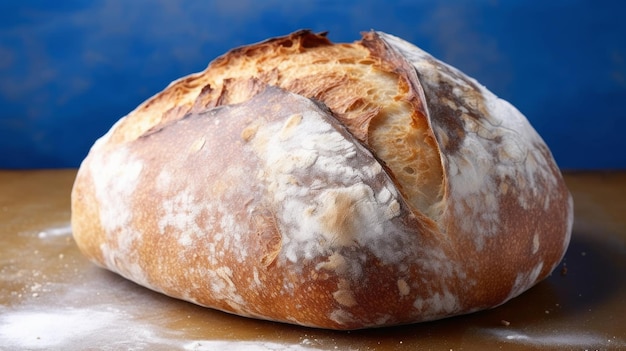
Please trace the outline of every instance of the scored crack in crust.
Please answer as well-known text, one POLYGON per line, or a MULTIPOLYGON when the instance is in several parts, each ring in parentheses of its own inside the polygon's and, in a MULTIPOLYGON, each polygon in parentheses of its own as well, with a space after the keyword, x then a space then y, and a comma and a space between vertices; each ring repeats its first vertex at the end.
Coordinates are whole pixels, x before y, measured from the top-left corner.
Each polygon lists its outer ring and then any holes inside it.
POLYGON ((144 286, 178 298, 239 315, 331 329, 355 329, 432 320, 494 307, 515 297, 549 275, 561 259, 569 243, 573 219, 573 202, 547 146, 520 112, 469 77, 401 39, 381 32, 364 33, 362 40, 349 44, 333 44, 324 35, 300 30, 290 35, 233 50, 211 62, 205 71, 179 79, 116 123, 94 146, 80 168, 72 194, 72 226, 77 245, 91 260, 144 286))
POLYGON ((443 178, 439 151, 424 111, 423 102, 410 83, 411 68, 398 66, 403 61, 389 53, 371 33, 361 42, 350 44, 333 44, 323 35, 317 35, 307 31, 300 31, 289 36, 268 41, 258 45, 236 49, 217 59, 201 74, 189 76, 172 84, 167 90, 148 101, 127 117, 111 141, 131 140, 158 124, 181 118, 195 107, 201 109, 244 102, 268 84, 323 102, 354 136, 369 147, 379 159, 383 160, 397 181, 400 189, 413 208, 434 219, 439 215, 433 205, 441 201, 443 178))

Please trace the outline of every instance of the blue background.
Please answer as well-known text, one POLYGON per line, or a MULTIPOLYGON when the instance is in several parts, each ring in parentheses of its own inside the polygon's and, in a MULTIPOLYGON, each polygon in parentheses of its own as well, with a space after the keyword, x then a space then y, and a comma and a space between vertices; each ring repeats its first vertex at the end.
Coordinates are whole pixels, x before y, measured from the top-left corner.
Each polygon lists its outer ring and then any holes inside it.
POLYGON ((359 32, 374 28, 402 37, 476 78, 499 96, 510 101, 524 113, 549 145, 559 165, 565 169, 626 169, 626 163, 626 19, 626 1, 539 0, 431 1, 336 1, 234 0, 224 1, 116 0, 2 1, 0 5, 0 168, 44 168, 77 167, 97 137, 105 133, 114 122, 176 78, 204 69, 210 60, 234 47, 289 33, 300 28, 329 32, 330 40, 351 42, 360 38, 359 32))

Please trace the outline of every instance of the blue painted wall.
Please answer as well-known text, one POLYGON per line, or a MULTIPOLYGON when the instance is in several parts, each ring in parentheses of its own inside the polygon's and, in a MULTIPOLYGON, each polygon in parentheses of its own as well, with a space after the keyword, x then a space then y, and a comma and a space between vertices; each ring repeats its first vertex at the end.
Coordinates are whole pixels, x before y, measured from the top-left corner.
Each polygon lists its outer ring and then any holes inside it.
POLYGON ((77 167, 95 139, 105 133, 115 121, 176 78, 203 69, 209 61, 233 47, 288 33, 301 28, 330 32, 332 41, 353 41, 359 38, 359 32, 373 28, 403 37, 476 78, 498 95, 510 101, 524 113, 550 146, 560 166, 565 169, 626 169, 626 33, 626 1, 538 0, 446 1, 374 1, 368 0, 324 1, 244 0, 212 1, 102 0, 90 1, 0 0, 0 168, 38 168, 77 167))

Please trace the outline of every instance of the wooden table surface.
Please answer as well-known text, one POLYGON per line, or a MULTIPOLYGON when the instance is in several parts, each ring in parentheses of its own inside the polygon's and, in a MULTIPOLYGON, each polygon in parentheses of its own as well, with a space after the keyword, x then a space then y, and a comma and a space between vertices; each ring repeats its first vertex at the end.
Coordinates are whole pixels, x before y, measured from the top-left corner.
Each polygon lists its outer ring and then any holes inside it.
POLYGON ((169 298, 148 290, 95 266, 82 257, 72 239, 70 225, 70 192, 76 170, 0 171, 0 350, 40 349, 51 350, 173 350, 407 350, 426 349, 439 350, 626 349, 626 172, 568 173, 565 178, 575 199, 575 221, 572 240, 564 260, 550 277, 519 297, 495 309, 439 321, 391 328, 346 332, 328 331, 254 320, 230 315, 169 298))

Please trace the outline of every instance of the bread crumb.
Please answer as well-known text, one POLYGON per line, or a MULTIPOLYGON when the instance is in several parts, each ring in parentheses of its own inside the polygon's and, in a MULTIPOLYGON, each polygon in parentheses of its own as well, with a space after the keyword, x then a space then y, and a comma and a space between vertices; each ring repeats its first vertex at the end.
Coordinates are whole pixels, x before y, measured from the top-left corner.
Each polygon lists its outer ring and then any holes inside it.
POLYGON ((508 321, 503 319, 503 320, 500 321, 500 323, 504 326, 509 326, 511 323, 508 321))
POLYGON ((202 138, 195 140, 189 148, 189 153, 194 153, 200 151, 204 146, 206 142, 206 139, 202 137, 202 138))
POLYGON ((294 114, 289 117, 281 129, 279 138, 283 141, 289 139, 294 133, 294 129, 301 123, 303 116, 300 114, 294 114))
POLYGON ((254 124, 256 125, 251 125, 242 130, 241 137, 242 139, 247 142, 251 140, 256 134, 258 129, 258 125, 254 124))
POLYGON ((405 296, 409 294, 410 292, 410 288, 406 281, 403 279, 399 279, 397 282, 398 289, 401 296, 405 296))

